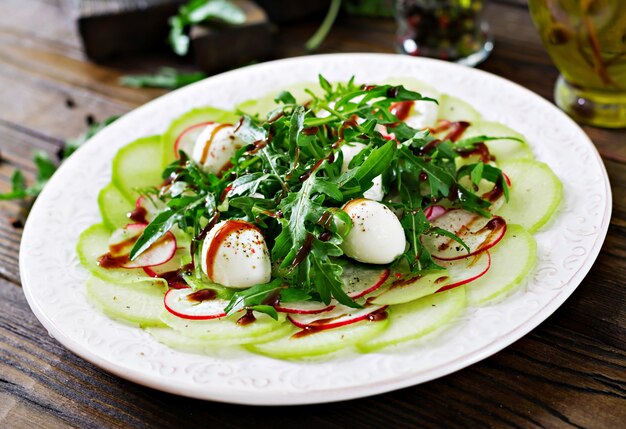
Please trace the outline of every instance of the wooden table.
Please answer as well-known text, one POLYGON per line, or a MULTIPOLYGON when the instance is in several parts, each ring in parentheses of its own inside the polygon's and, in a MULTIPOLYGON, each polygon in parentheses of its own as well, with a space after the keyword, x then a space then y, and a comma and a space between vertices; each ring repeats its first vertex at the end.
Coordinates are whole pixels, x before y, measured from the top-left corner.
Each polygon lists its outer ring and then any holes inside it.
MULTIPOLYGON (((613 131, 584 127, 604 159, 611 180, 614 198, 613 216, 604 248, 587 278, 559 310, 532 333, 488 359, 442 379, 379 396, 333 404, 279 408, 245 407, 186 399, 146 388, 113 376, 73 355, 48 335, 28 307, 20 287, 18 257, 21 229, 12 225, 18 204, 0 203, 0 427, 72 427, 91 428, 114 427, 356 427, 580 427, 611 428, 626 427, 626 130, 613 131)), ((68 16, 60 11, 54 0, 4 0, 0 2, 0 146, 3 154, 0 166, 0 192, 8 190, 10 174, 15 167, 24 169, 30 179, 34 172, 30 153, 37 148, 55 154, 64 139, 82 133, 89 118, 101 120, 113 114, 122 114, 161 94, 162 90, 140 90, 121 87, 116 83, 120 74, 153 70, 157 64, 178 64, 177 59, 156 57, 101 66, 86 62, 68 16)), ((545 52, 528 15, 524 0, 499 0, 491 3, 487 14, 495 33, 495 51, 480 68, 517 82, 550 100, 557 72, 545 52)), ((392 52, 394 21, 349 18, 336 25, 321 52, 375 51, 392 52)), ((282 29, 277 57, 302 55, 304 42, 318 24, 313 22, 282 29)))

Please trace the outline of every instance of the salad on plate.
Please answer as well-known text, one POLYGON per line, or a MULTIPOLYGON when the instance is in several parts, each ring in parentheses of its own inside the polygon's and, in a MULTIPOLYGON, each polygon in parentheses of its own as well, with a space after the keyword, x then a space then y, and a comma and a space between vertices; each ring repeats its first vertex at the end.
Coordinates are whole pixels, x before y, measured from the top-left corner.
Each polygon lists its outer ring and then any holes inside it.
POLYGON ((231 112, 211 107, 194 109, 174 120, 163 135, 142 138, 122 147, 113 160, 111 182, 98 193, 102 221, 81 233, 77 249, 82 264, 91 274, 86 286, 89 300, 110 317, 142 327, 161 342, 176 349, 204 353, 227 347, 244 347, 251 352, 282 359, 305 358, 347 350, 370 352, 412 340, 439 329, 467 308, 502 298, 522 282, 535 266, 536 244, 532 234, 548 222, 561 201, 561 183, 548 166, 536 160, 523 136, 501 124, 484 120, 470 104, 412 79, 392 79, 380 84, 333 83, 320 76, 317 84, 298 85, 269 96, 243 102, 231 112))

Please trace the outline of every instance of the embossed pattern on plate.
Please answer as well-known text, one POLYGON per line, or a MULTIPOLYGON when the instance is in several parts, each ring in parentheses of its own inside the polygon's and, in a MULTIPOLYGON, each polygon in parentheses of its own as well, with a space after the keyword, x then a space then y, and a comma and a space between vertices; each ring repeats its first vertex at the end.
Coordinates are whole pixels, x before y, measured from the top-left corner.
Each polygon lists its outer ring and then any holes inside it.
POLYGON ((497 352, 526 334, 553 313, 578 286, 595 261, 607 231, 611 209, 611 197, 607 175, 598 153, 584 132, 556 107, 530 91, 494 75, 445 62, 382 54, 342 54, 303 57, 261 64, 221 74, 162 97, 131 112, 95 136, 59 169, 35 204, 25 228, 20 253, 20 266, 24 291, 32 310, 54 338, 81 357, 123 378, 161 390, 197 398, 236 403, 277 405, 327 402, 367 396, 424 382, 456 371, 497 352), (565 201, 552 222, 537 233, 539 263, 522 288, 499 303, 479 308, 470 308, 446 330, 409 346, 364 355, 352 354, 325 361, 285 362, 250 354, 227 352, 206 356, 178 352, 156 342, 147 332, 110 320, 86 301, 84 284, 88 275, 79 263, 74 249, 80 231, 99 220, 96 192, 110 180, 112 158, 118 149, 135 138, 163 132, 173 118, 194 107, 206 105, 229 108, 237 103, 293 83, 316 80, 319 72, 331 80, 346 80, 354 74, 359 82, 376 82, 389 77, 415 77, 471 103, 486 119, 502 122, 525 135, 538 159, 549 164, 564 184, 565 201))

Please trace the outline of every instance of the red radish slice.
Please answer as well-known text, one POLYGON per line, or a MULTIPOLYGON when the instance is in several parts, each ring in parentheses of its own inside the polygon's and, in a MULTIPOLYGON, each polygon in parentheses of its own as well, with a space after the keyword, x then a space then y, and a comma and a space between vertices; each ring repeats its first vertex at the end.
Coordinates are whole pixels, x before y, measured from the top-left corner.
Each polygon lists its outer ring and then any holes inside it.
MULTIPOLYGON (((175 236, 170 232, 168 232, 134 260, 127 260, 122 262, 119 266, 123 268, 139 268, 150 267, 164 264, 172 259, 177 249, 177 242, 175 236)), ((109 242, 109 255, 115 258, 119 258, 128 257, 132 248, 146 226, 145 224, 129 224, 123 228, 114 232, 109 242)))
POLYGON ((445 207, 438 205, 428 206, 424 211, 424 213, 427 219, 432 222, 433 221, 445 214, 447 210, 445 207))
POLYGON ((135 209, 129 214, 129 218, 137 223, 148 223, 154 219, 166 206, 161 200, 154 198, 155 199, 150 199, 140 196, 137 200, 135 205, 135 209))
POLYGON ((115 230, 109 239, 108 243, 109 245, 109 254, 114 257, 118 257, 128 255, 135 243, 147 225, 139 222, 135 224, 129 224, 119 229, 115 230))
POLYGON ((215 123, 210 121, 208 122, 204 122, 193 125, 185 129, 178 137, 175 142, 174 147, 175 155, 178 159, 178 153, 180 149, 190 155, 192 154, 195 143, 198 137, 207 125, 215 123))
POLYGON ((512 185, 510 178, 503 172, 502 173, 502 174, 507 184, 507 186, 511 187, 512 185))
POLYGON ((489 251, 483 251, 472 257, 449 261, 441 261, 438 264, 447 270, 450 278, 450 283, 436 291, 440 292, 464 285, 477 279, 484 275, 491 268, 491 257, 489 251))
POLYGON ((317 314, 329 311, 333 309, 335 305, 327 305, 322 302, 314 301, 300 301, 294 302, 280 303, 275 305, 275 309, 279 312, 287 313, 292 314, 317 314))
POLYGON ((390 274, 390 269, 370 268, 354 265, 346 265, 343 270, 343 274, 342 278, 344 286, 344 290, 349 297, 353 299, 356 299, 371 293, 384 284, 390 274))
POLYGON ((197 320, 207 320, 220 318, 226 316, 224 309, 228 304, 229 300, 215 299, 216 292, 210 289, 206 289, 195 291, 191 288, 183 289, 171 289, 165 295, 164 300, 164 304, 167 311, 176 316, 184 319, 197 320))
POLYGON ((165 279, 170 287, 178 289, 188 288, 189 286, 178 273, 181 269, 180 264, 181 259, 184 255, 188 255, 187 249, 177 249, 176 253, 172 259, 163 264, 151 267, 143 267, 143 271, 149 276, 155 278, 160 278, 165 279))
POLYGON ((432 225, 451 232, 459 237, 470 249, 469 255, 465 248, 452 239, 445 236, 428 235, 422 238, 422 242, 433 257, 442 260, 452 260, 465 258, 486 250, 499 242, 506 231, 506 222, 503 218, 496 216, 489 218, 460 209, 452 209, 433 221, 432 225))
POLYGON ((317 331, 336 328, 358 322, 364 320, 380 320, 379 315, 384 312, 387 306, 379 306, 371 305, 360 309, 356 309, 341 305, 338 305, 330 311, 320 314, 309 315, 305 314, 293 314, 288 317, 291 322, 297 327, 317 331))
POLYGON ((387 140, 393 140, 396 138, 394 133, 389 133, 387 127, 381 124, 377 124, 376 129, 382 136, 384 138, 387 140))

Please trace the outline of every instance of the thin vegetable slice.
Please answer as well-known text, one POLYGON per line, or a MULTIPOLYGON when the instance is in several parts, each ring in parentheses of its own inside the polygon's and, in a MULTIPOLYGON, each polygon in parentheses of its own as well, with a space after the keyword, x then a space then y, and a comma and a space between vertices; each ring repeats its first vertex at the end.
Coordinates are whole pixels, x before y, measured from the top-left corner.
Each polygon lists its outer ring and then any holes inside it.
POLYGON ((209 320, 191 320, 178 317, 167 311, 162 311, 160 318, 165 324, 174 329, 181 335, 193 338, 213 341, 217 340, 224 341, 230 344, 243 344, 252 342, 258 337, 266 334, 281 326, 285 319, 284 314, 279 314, 279 319, 276 321, 267 315, 260 313, 254 313, 255 321, 249 324, 238 324, 237 322, 245 313, 238 313, 226 318, 222 318, 209 320))
MULTIPOLYGON (((241 344, 239 340, 230 341, 226 339, 212 341, 180 335, 178 332, 170 328, 154 327, 145 328, 157 341, 175 349, 183 351, 201 354, 215 354, 216 351, 223 351, 226 346, 235 346, 241 344)), ((246 338, 246 344, 253 344, 265 342, 277 339, 288 335, 293 329, 292 325, 285 323, 268 333, 254 337, 246 338)))
POLYGON ((562 185, 559 179, 547 165, 541 162, 529 160, 517 160, 500 163, 499 166, 510 179, 512 183, 509 202, 500 206, 496 213, 511 223, 518 224, 533 233, 546 224, 560 205, 562 197, 562 185))
POLYGON ((162 182, 161 175, 162 171, 159 161, 161 154, 161 136, 152 136, 139 139, 121 148, 113 159, 112 176, 112 181, 119 190, 131 203, 135 203, 139 196, 138 189, 158 186, 162 182))
POLYGON ((289 321, 299 328, 319 331, 329 329, 333 329, 359 322, 365 320, 374 320, 384 312, 386 307, 382 306, 371 305, 358 309, 351 308, 341 305, 337 305, 331 310, 317 314, 293 314, 288 317, 289 321))
POLYGON ((433 226, 454 234, 463 241, 467 248, 449 236, 441 234, 430 234, 422 237, 422 242, 434 258, 445 260, 451 260, 465 258, 489 249, 501 239, 506 229, 506 221, 498 216, 489 218, 461 209, 453 209, 431 222, 433 226))
POLYGON ((164 305, 167 311, 180 318, 192 320, 208 320, 227 317, 224 309, 228 304, 229 300, 215 299, 217 293, 211 289, 207 289, 196 291, 190 288, 184 289, 174 289, 170 290, 165 294, 164 301, 164 305))
POLYGON ((353 263, 344 265, 342 277, 345 293, 353 299, 359 298, 373 292, 384 284, 390 274, 390 270, 354 264, 353 263))
POLYGON ((502 124, 495 122, 477 120, 477 121, 470 122, 470 126, 466 129, 461 138, 464 139, 478 136, 501 137, 513 137, 520 140, 508 139, 498 139, 485 141, 491 155, 495 156, 496 162, 506 161, 516 159, 535 159, 531 149, 523 135, 502 124))
POLYGON ((438 119, 448 120, 452 122, 461 121, 466 121, 472 123, 479 120, 482 116, 473 107, 466 102, 456 97, 444 94, 438 98, 439 106, 439 112, 438 119))
POLYGON ((387 327, 388 319, 377 321, 363 321, 339 328, 304 334, 297 334, 302 331, 295 327, 291 330, 289 334, 275 340, 263 343, 246 346, 247 350, 264 355, 284 359, 294 359, 317 356, 330 353, 342 349, 346 349, 358 342, 363 342, 381 333, 387 327))
POLYGON ((449 277, 449 283, 439 289, 438 292, 440 292, 468 284, 483 276, 490 270, 491 264, 490 250, 479 253, 471 257, 449 261, 440 261, 439 265, 446 269, 449 277))
POLYGON ((368 298, 367 302, 376 305, 388 305, 406 303, 433 294, 442 287, 449 283, 449 276, 445 270, 438 270, 428 273, 416 274, 392 275, 385 285, 378 290, 374 292, 373 296, 368 298))
POLYGON ((318 301, 298 301, 296 302, 278 303, 275 307, 277 311, 290 314, 316 314, 325 312, 331 310, 335 305, 328 305, 318 301))
POLYGON ((104 281, 95 277, 90 277, 86 285, 88 298, 107 315, 112 318, 143 326, 164 326, 159 317, 163 308, 163 298, 166 288, 161 282, 145 281, 128 284, 118 284, 104 281))
POLYGON ((139 269, 109 268, 105 269, 98 265, 98 259, 103 255, 109 252, 108 242, 110 235, 109 230, 102 224, 96 224, 83 231, 79 237, 77 245, 77 253, 82 266, 86 268, 91 274, 103 280, 115 283, 131 283, 149 280, 159 282, 165 285, 166 281, 158 279, 150 279, 143 270, 139 269))
POLYGON ((468 303, 472 305, 480 305, 501 296, 519 285, 536 264, 536 253, 537 248, 535 240, 532 235, 521 226, 509 224, 504 239, 490 250, 492 261, 492 267, 484 276, 470 283, 466 287, 468 303))
POLYGON ((390 309, 389 326, 385 331, 376 336, 360 342, 356 345, 359 351, 366 352, 371 352, 385 347, 421 337, 444 325, 462 311, 465 307, 466 302, 465 293, 465 287, 460 287, 445 292, 439 293, 408 303, 394 306, 390 309))
POLYGON ((129 223, 128 213, 133 210, 133 206, 124 195, 113 183, 110 183, 100 191, 98 197, 98 204, 103 222, 104 225, 111 231, 121 227, 129 223))

